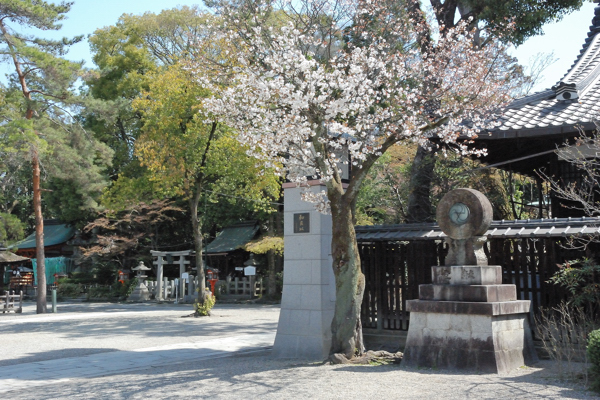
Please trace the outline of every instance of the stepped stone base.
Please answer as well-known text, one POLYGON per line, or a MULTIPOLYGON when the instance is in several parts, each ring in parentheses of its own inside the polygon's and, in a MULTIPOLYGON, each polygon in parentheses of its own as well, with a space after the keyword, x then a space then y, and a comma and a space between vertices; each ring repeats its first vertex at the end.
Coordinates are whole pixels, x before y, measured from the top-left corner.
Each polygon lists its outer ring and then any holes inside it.
POLYGON ((129 301, 149 301, 151 296, 151 294, 145 284, 140 282, 132 292, 128 298, 129 301))
POLYGON ((466 266, 434 266, 431 268, 432 274, 432 281, 434 284, 455 285, 486 285, 501 284, 502 280, 502 270, 501 266, 476 265, 468 265, 466 266))
POLYGON ((423 300, 444 300, 453 301, 476 302, 495 302, 516 301, 516 285, 419 285, 419 298, 423 300))
POLYGON ((472 370, 480 372, 505 374, 512 370, 537 361, 530 328, 526 314, 489 315, 424 313, 412 311, 409 330, 402 364, 408 366, 463 370, 472 370))

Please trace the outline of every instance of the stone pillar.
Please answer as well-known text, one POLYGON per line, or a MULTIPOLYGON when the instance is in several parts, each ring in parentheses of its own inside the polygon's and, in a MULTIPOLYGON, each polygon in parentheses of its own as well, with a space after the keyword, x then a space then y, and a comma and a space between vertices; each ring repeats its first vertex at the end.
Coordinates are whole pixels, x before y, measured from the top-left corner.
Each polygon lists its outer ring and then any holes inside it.
POLYGON ((194 284, 195 282, 194 278, 195 279, 194 275, 189 275, 188 279, 187 290, 188 292, 186 301, 189 302, 194 302, 195 294, 195 288, 194 284))
POLYGON ((182 254, 182 255, 178 256, 180 257, 178 262, 179 266, 179 275, 180 281, 179 288, 180 296, 183 300, 184 297, 185 287, 185 280, 181 278, 182 274, 186 272, 186 264, 188 264, 191 262, 188 260, 186 260, 186 256, 182 254))
MULTIPOLYGON (((273 352, 274 356, 281 358, 297 358, 311 360, 322 360, 328 357, 331 341, 331 322, 334 314, 335 296, 335 282, 332 268, 331 245, 332 219, 330 215, 324 215, 315 210, 313 204, 301 200, 301 189, 287 182, 284 186, 284 235, 285 241, 284 264, 284 282, 280 316, 273 352)), ((326 188, 317 181, 311 181, 311 191, 317 193, 326 188)))
POLYGON ((162 255, 153 254, 156 252, 151 251, 152 255, 158 258, 152 263, 156 265, 156 279, 157 285, 155 297, 159 301, 164 299, 163 294, 163 267, 164 261, 162 255))

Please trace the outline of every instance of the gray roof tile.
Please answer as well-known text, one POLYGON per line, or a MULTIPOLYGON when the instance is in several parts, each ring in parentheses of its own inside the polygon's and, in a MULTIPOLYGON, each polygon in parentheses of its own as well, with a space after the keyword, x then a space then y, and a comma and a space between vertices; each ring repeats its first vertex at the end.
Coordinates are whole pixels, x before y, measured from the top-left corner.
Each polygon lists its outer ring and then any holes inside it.
MULTIPOLYGON (((562 102, 556 99, 556 93, 552 90, 544 90, 516 100, 509 105, 501 118, 502 124, 497 128, 491 131, 491 138, 495 137, 494 132, 505 132, 501 135, 515 131, 543 128, 551 126, 558 127, 583 123, 592 126, 591 122, 592 118, 597 118, 600 111, 600 43, 600 5, 594 9, 595 14, 586 40, 579 55, 567 73, 559 82, 574 84, 579 94, 579 100, 567 102, 562 102)), ((542 129, 540 135, 545 134, 542 129)))
MULTIPOLYGON (((507 238, 534 237, 547 237, 586 236, 600 234, 600 218, 581 217, 583 218, 564 218, 504 221, 493 221, 485 236, 492 238, 502 237, 507 238)), ((423 224, 382 225, 374 226, 359 226, 355 228, 358 241, 392 241, 415 240, 442 239, 446 237, 437 224, 431 223, 423 224)))

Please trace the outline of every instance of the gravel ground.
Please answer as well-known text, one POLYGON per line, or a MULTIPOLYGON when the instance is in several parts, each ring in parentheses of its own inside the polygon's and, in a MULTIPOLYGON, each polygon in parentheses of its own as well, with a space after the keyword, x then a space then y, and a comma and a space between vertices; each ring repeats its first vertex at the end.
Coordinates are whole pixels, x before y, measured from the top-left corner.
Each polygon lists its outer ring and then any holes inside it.
POLYGON ((192 365, 181 364, 142 370, 121 375, 82 380, 72 380, 40 388, 32 388, 18 393, 12 392, 6 394, 12 399, 183 399, 191 398, 216 399, 453 399, 598 399, 596 395, 582 390, 581 386, 557 380, 555 367, 548 361, 541 362, 534 368, 519 369, 507 376, 446 373, 441 371, 423 370, 406 370, 397 365, 377 366, 336 366, 316 364, 304 364, 288 360, 277 360, 264 353, 259 355, 250 355, 209 360, 192 365))
POLYGON ((180 343, 193 342, 209 338, 247 334, 271 332, 276 330, 279 313, 279 306, 269 305, 222 305, 215 307, 212 318, 181 318, 193 312, 192 305, 152 304, 82 303, 60 303, 57 314, 35 314, 35 305, 29 302, 24 308, 23 314, 0 314, 0 366, 4 366, 67 357, 73 357, 118 350, 128 350, 180 343))
MULTIPOLYGON (((598 395, 585 391, 580 381, 561 381, 556 363, 544 360, 533 367, 517 369, 507 376, 455 373, 426 369, 407 369, 399 365, 366 366, 330 365, 273 359, 268 350, 257 353, 198 361, 191 365, 184 363, 145 368, 118 375, 84 379, 71 379, 40 387, 7 393, 5 397, 13 399, 162 399, 200 398, 229 399, 235 398, 260 399, 505 399, 598 399, 598 395)), ((4 365, 88 354, 96 352, 142 348, 154 345, 195 341, 210 337, 274 331, 276 327, 279 310, 277 306, 236 305, 216 307, 213 318, 180 318, 190 312, 190 306, 156 305, 108 305, 75 304, 63 306, 60 314, 40 316, 27 312, 22 318, 0 316, 0 365, 4 365)))

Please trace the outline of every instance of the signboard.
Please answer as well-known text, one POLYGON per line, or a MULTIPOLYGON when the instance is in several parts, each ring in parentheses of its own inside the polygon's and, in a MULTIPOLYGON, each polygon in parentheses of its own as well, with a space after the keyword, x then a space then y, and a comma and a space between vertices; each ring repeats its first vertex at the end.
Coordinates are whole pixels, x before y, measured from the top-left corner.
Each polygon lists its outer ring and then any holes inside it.
POLYGON ((185 272, 181 274, 181 279, 186 281, 184 282, 188 283, 189 281, 189 274, 186 272, 185 272))
POLYGON ((293 215, 293 219, 294 233, 309 233, 310 231, 310 213, 296 213, 293 215))
POLYGON ((248 276, 252 276, 256 275, 256 267, 252 266, 248 266, 244 268, 244 275, 248 276))

